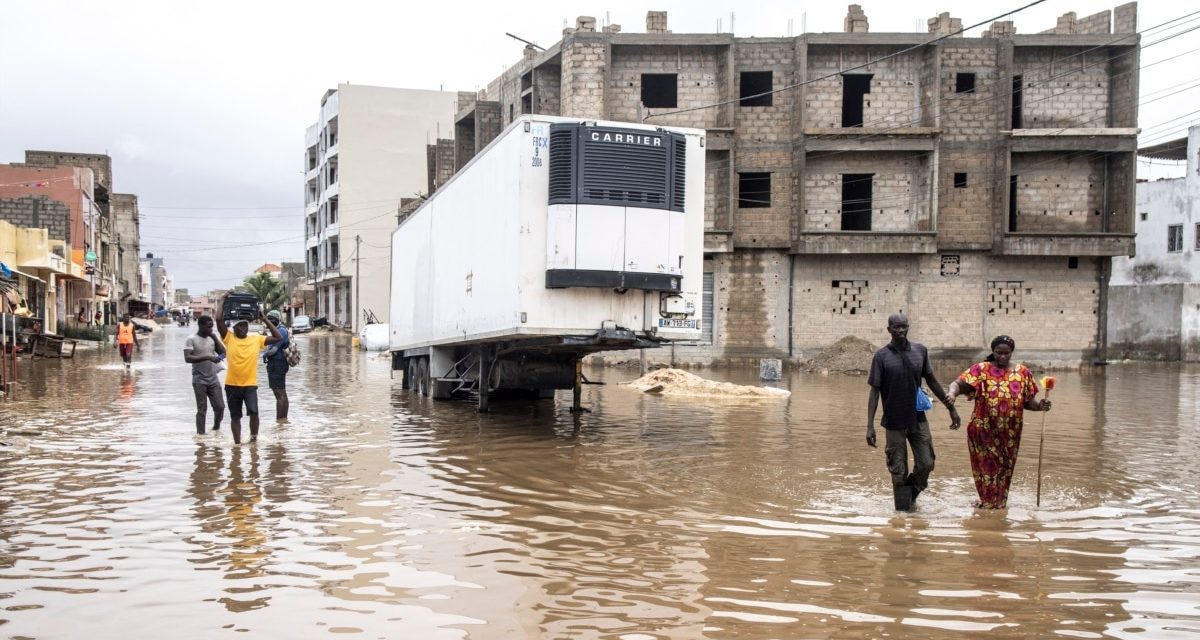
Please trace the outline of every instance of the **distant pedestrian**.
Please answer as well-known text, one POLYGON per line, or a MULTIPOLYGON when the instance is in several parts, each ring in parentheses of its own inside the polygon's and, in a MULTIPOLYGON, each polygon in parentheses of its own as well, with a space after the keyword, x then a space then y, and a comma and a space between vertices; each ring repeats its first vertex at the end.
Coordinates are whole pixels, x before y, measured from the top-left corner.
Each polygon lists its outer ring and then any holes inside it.
POLYGON ((196 412, 195 425, 197 434, 204 435, 207 407, 211 404, 214 417, 212 431, 218 433, 224 413, 225 407, 219 376, 221 362, 226 352, 225 346, 213 331, 214 321, 210 316, 200 316, 197 333, 187 338, 184 349, 185 361, 192 365, 192 383, 196 404, 196 412))
POLYGON ((991 342, 992 353, 983 362, 975 364, 950 384, 949 398, 952 404, 960 393, 974 398, 976 403, 967 428, 968 446, 972 472, 979 499, 975 506, 979 508, 1005 509, 1022 433, 1024 411, 1050 411, 1051 400, 1036 398, 1039 387, 1028 367, 1010 362, 1016 345, 1012 337, 1001 335, 991 342))
POLYGON ((132 322, 129 314, 125 314, 117 327, 117 338, 115 346, 118 348, 121 357, 127 370, 131 368, 131 362, 134 349, 140 350, 140 345, 136 333, 136 329, 132 322))
POLYGON ((870 386, 866 440, 869 446, 876 447, 875 416, 880 396, 884 405, 882 424, 886 431, 885 456, 892 481, 896 508, 906 510, 913 506, 918 494, 927 488, 929 476, 934 468, 935 455, 930 430, 924 411, 933 407, 917 408, 918 392, 928 404, 921 387, 921 379, 925 379, 933 393, 948 407, 951 417, 951 429, 959 429, 960 418, 934 375, 925 346, 908 341, 909 320, 902 314, 892 314, 888 320, 888 330, 892 340, 874 354, 868 380, 870 386), (908 447, 912 448, 913 468, 909 474, 908 447))
POLYGON ((267 322, 275 327, 282 337, 280 341, 268 347, 264 354, 264 361, 266 361, 269 386, 273 393, 276 401, 276 422, 282 424, 288 423, 289 401, 286 388, 286 378, 290 368, 287 359, 286 351, 290 343, 290 335, 287 329, 282 323, 282 314, 277 310, 272 310, 267 315, 267 322))
MULTIPOLYGON (((225 389, 234 443, 241 444, 241 419, 244 411, 249 417, 250 442, 255 442, 259 431, 259 414, 257 390, 257 367, 259 355, 265 345, 279 342, 282 338, 275 326, 266 320, 260 308, 259 313, 260 318, 271 332, 271 336, 249 335, 249 321, 242 319, 236 320, 230 332, 223 321, 218 324, 221 339, 226 347, 227 363, 225 389)), ((224 300, 219 308, 224 309, 224 300)))

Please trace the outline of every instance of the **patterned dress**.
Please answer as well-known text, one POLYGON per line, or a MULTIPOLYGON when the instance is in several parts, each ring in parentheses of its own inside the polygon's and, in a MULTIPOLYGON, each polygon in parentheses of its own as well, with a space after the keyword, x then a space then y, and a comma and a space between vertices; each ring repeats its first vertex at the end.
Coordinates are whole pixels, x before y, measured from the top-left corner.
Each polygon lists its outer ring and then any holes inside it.
POLYGON ((1019 447, 1023 424, 1024 404, 1037 395, 1039 388, 1031 372, 1024 365, 1012 364, 1007 368, 1002 368, 991 362, 983 362, 974 365, 958 378, 960 384, 969 385, 974 391, 975 406, 967 428, 969 454, 974 481, 980 500, 977 506, 985 508, 1005 508, 1019 447))

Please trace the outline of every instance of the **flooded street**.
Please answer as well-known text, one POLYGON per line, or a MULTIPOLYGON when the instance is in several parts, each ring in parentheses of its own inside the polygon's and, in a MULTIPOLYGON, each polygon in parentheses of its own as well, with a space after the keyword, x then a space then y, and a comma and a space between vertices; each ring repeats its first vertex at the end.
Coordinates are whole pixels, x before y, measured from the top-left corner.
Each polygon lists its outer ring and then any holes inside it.
MULTIPOLYGON (((551 401, 505 401, 479 416, 470 401, 436 402, 414 396, 390 378, 387 359, 351 352, 348 341, 321 335, 298 339, 305 361, 290 374, 291 425, 276 426, 269 390, 260 389, 264 436, 253 446, 233 447, 226 419, 220 436, 194 436, 190 369, 181 356, 188 328, 169 327, 145 340, 130 375, 122 371, 114 349, 80 352, 75 360, 23 362, 16 397, 0 405, 0 426, 14 432, 0 452, 0 638, 222 637, 250 631, 255 637, 296 638, 337 634, 368 638, 949 638, 953 637, 1194 638, 1200 631, 1200 399, 1200 367, 1181 365, 1118 365, 1095 371, 1061 373, 1046 427, 1042 509, 1034 508, 1039 414, 1029 417, 1008 512, 976 512, 964 431, 950 432, 944 409, 932 413, 938 466, 915 514, 894 513, 882 451, 864 445, 866 378, 792 374, 788 399, 728 400, 645 396, 612 383, 634 378, 633 370, 594 369, 588 375, 609 385, 585 387, 584 402, 594 413, 570 415, 570 391, 551 401)), ((698 370, 704 377, 753 384, 756 370, 698 370)))

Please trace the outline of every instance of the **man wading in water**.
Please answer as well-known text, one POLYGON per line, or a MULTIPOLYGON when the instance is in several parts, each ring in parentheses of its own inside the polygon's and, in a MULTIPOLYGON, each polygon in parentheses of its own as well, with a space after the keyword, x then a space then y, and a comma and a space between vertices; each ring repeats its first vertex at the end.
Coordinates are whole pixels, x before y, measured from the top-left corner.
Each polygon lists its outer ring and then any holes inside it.
POLYGON ((876 448, 875 416, 881 395, 884 405, 882 424, 886 432, 885 452, 888 470, 891 474, 896 510, 911 510, 919 493, 927 488, 928 478, 934 467, 935 457, 930 430, 924 411, 933 407, 917 408, 917 398, 921 377, 925 380, 932 391, 947 407, 951 416, 951 429, 958 429, 961 423, 960 417, 933 373, 927 350, 923 345, 907 341, 909 322, 904 314, 892 314, 887 321, 891 342, 874 354, 868 380, 870 386, 866 443, 876 448), (908 470, 908 449, 911 445, 914 464, 912 474, 908 470))
MULTIPOLYGON (((250 442, 255 442, 259 431, 259 413, 257 392, 258 358, 263 346, 280 341, 282 337, 275 325, 270 323, 260 308, 258 317, 270 331, 271 336, 249 335, 249 322, 243 319, 236 320, 232 332, 227 329, 224 320, 218 324, 221 339, 226 348, 227 362, 225 389, 234 443, 241 444, 241 420, 244 405, 245 413, 249 416, 250 442)), ((224 298, 218 308, 224 309, 224 298)))

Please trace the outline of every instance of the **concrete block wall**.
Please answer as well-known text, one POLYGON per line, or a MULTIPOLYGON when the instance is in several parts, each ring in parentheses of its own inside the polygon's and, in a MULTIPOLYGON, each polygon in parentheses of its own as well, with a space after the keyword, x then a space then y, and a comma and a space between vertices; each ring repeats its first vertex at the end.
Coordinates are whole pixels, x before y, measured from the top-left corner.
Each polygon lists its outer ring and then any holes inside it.
MULTIPOLYGON (((745 150, 739 149, 735 154, 735 168, 737 173, 771 173, 770 206, 758 208, 735 208, 733 219, 733 239, 735 247, 764 248, 789 248, 791 241, 792 181, 792 154, 790 149, 776 146, 752 147, 748 145, 745 150)), ((735 198, 739 187, 736 183, 731 185, 735 198)), ((738 180, 736 175, 730 178, 731 182, 738 180)))
POLYGON ((1109 52, 1105 48, 1090 50, 1084 47, 1017 47, 1013 54, 1013 74, 1022 76, 1023 88, 1023 128, 1100 128, 1109 126, 1109 52))
POLYGON ((1137 31, 1137 2, 1131 2, 1116 7, 1114 11, 1113 29, 1113 33, 1122 34, 1131 34, 1137 31))
MULTIPOLYGON (((734 122, 739 144, 751 143, 772 144, 790 149, 794 135, 791 118, 799 92, 794 89, 773 94, 771 106, 743 106, 739 103, 733 106, 734 122)), ((779 89, 789 84, 795 63, 796 51, 790 39, 776 42, 754 43, 741 42, 734 48, 735 70, 731 75, 732 97, 741 96, 741 80, 743 72, 772 71, 772 89, 779 89)))
POLYGON ((706 169, 705 184, 705 230, 732 230, 732 222, 730 214, 731 154, 729 150, 719 150, 707 149, 705 155, 705 165, 706 169))
POLYGON ((1101 230, 1103 211, 1105 204, 1105 157, 1092 154, 1049 152, 1017 153, 1012 155, 1011 173, 1018 176, 1017 189, 1017 232, 1051 231, 1096 232, 1101 230))
POLYGON ((1001 155, 969 143, 953 144, 942 144, 938 155, 937 214, 938 247, 945 249, 991 249, 1000 219, 998 213, 1002 207, 1002 197, 1008 188, 1004 159, 1001 155), (966 187, 955 187, 955 173, 966 173, 966 187))
POLYGON ((475 144, 475 128, 473 119, 467 119, 455 123, 455 171, 461 169, 473 158, 476 149, 475 144))
POLYGON ((714 284, 716 304, 714 339, 718 353, 724 358, 755 357, 786 357, 788 348, 787 325, 787 313, 790 258, 786 251, 754 249, 714 256, 714 284))
POLYGON ((562 72, 560 66, 544 66, 535 69, 533 77, 535 100, 534 111, 541 114, 554 115, 559 115, 561 108, 561 92, 562 72))
POLYGON ((67 166, 92 169, 93 173, 95 184, 103 187, 106 192, 111 192, 113 187, 111 158, 104 154, 93 154, 52 151, 26 150, 25 155, 25 164, 32 166, 44 167, 67 166))
POLYGON ((501 103, 493 101, 477 101, 476 105, 474 135, 475 134, 474 142, 476 154, 480 151, 489 143, 501 133, 503 126, 501 111, 501 103))
POLYGON ((802 229, 813 231, 841 231, 842 174, 874 174, 872 185, 872 231, 926 231, 931 229, 930 183, 931 177, 929 154, 922 152, 835 152, 809 154, 803 178, 805 196, 802 229))
POLYGON ((1107 34, 1111 33, 1111 11, 1106 10, 1078 20, 1075 26, 1075 33, 1080 34, 1107 34))
MULTIPOLYGON (((873 73, 869 93, 864 96, 863 126, 869 128, 921 126, 912 123, 921 121, 921 77, 923 54, 913 53, 881 61, 855 73, 873 73)), ((869 62, 895 52, 895 47, 844 46, 810 45, 807 50, 807 77, 811 79, 835 74, 831 77, 806 85, 804 95, 805 112, 804 128, 840 128, 842 124, 843 80, 837 73, 842 69, 869 62)))
POLYGON ((562 116, 597 119, 605 119, 606 115, 605 93, 607 56, 607 34, 575 34, 563 40, 561 48, 562 71, 561 112, 562 116))
POLYGON ((1131 154, 1115 153, 1106 155, 1108 166, 1107 199, 1106 208, 1103 212, 1105 231, 1116 233, 1134 233, 1136 228, 1135 216, 1136 202, 1136 177, 1137 165, 1135 156, 1131 154))
POLYGON ((1139 79, 1140 51, 1134 47, 1109 48, 1110 99, 1110 108, 1108 126, 1128 128, 1137 127, 1137 119, 1139 96, 1139 79))
POLYGON ((1042 361, 1076 360, 1095 347, 1098 299, 1096 259, 1080 259, 1078 269, 1069 269, 1067 258, 1017 258, 971 253, 916 256, 829 256, 797 258, 794 276, 793 342, 797 358, 808 359, 839 339, 851 334, 880 346, 887 341, 886 327, 888 314, 899 312, 908 314, 912 323, 912 338, 936 352, 976 352, 983 356, 992 337, 1001 333, 1013 336, 1024 356, 1034 355, 1042 361), (1020 292, 1020 300, 1010 306, 1009 313, 990 310, 989 293, 995 281, 1020 292), (851 315, 842 304, 848 291, 857 296, 858 309, 851 315), (953 269, 943 270, 943 256, 958 257, 953 269))
MULTIPOLYGON (((609 86, 610 102, 608 112, 610 119, 637 122, 640 114, 673 111, 669 108, 651 108, 641 111, 642 74, 677 74, 677 98, 676 109, 685 109, 719 102, 723 97, 719 80, 720 47, 690 46, 667 47, 647 46, 634 48, 617 48, 613 50, 609 86)), ((718 113, 711 108, 686 113, 667 115, 652 120, 658 125, 706 128, 719 126, 718 113)))
POLYGON ((47 229, 49 239, 63 241, 72 245, 71 230, 71 211, 67 204, 42 196, 24 196, 22 197, 0 199, 0 219, 8 222, 17 227, 47 229))
POLYGON ((942 47, 939 84, 939 120, 942 130, 941 139, 943 143, 967 143, 976 149, 986 139, 998 139, 999 131, 1008 129, 1011 122, 1011 110, 1010 106, 1011 80, 1007 75, 1001 76, 998 41, 955 41, 942 47), (970 93, 958 93, 956 87, 958 73, 975 73, 975 91, 970 93))

